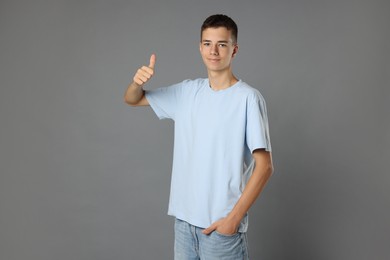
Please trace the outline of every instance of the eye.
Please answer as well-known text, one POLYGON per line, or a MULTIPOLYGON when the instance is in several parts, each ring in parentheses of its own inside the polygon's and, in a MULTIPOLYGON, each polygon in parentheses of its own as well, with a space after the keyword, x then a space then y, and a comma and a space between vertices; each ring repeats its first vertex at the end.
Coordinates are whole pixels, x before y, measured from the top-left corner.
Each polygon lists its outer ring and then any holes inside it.
POLYGON ((223 43, 221 43, 220 42, 219 47, 226 47, 227 45, 223 43))
POLYGON ((206 46, 210 46, 210 43, 208 42, 204 42, 203 45, 206 46))

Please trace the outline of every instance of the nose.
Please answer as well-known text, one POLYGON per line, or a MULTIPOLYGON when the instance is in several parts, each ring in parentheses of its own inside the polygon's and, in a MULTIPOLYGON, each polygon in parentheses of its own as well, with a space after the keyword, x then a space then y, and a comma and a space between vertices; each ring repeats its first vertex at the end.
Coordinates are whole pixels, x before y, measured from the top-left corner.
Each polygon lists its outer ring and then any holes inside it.
POLYGON ((219 55, 217 45, 212 45, 210 49, 210 53, 211 55, 215 55, 215 56, 219 55))

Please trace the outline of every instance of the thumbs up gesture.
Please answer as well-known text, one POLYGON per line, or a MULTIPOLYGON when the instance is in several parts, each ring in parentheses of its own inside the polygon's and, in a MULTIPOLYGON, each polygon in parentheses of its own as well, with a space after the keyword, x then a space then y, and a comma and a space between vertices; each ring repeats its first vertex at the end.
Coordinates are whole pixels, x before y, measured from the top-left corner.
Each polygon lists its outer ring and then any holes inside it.
POLYGON ((150 80, 154 73, 154 69, 156 60, 156 55, 154 54, 152 54, 150 58, 150 61, 148 66, 143 66, 137 70, 137 71, 133 79, 134 83, 135 83, 140 86, 143 86, 146 82, 150 80))

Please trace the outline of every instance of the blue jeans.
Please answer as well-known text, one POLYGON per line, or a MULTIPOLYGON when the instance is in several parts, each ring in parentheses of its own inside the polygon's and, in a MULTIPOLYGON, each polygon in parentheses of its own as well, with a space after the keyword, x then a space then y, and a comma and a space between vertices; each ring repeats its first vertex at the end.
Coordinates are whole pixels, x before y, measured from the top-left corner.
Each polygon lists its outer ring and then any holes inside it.
POLYGON ((225 235, 219 234, 216 230, 209 235, 202 234, 203 229, 192 225, 182 220, 176 219, 175 224, 175 230, 174 259, 177 260, 247 260, 249 259, 246 233, 238 233, 231 235, 225 235))

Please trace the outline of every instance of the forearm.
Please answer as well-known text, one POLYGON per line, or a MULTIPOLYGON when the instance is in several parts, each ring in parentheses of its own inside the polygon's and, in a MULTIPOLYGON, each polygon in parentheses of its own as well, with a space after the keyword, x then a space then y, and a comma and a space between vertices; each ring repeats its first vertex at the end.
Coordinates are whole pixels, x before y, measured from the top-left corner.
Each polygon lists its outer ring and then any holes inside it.
POLYGON ((272 161, 269 153, 261 150, 261 153, 268 153, 268 155, 264 155, 260 156, 255 155, 255 167, 251 176, 240 198, 237 202, 232 210, 227 217, 227 218, 231 220, 238 225, 242 219, 259 196, 265 186, 273 171, 272 161))
POLYGON ((125 93, 124 98, 125 102, 129 104, 130 105, 135 105, 139 103, 142 99, 144 96, 144 91, 142 87, 134 82, 132 82, 128 87, 125 93))

